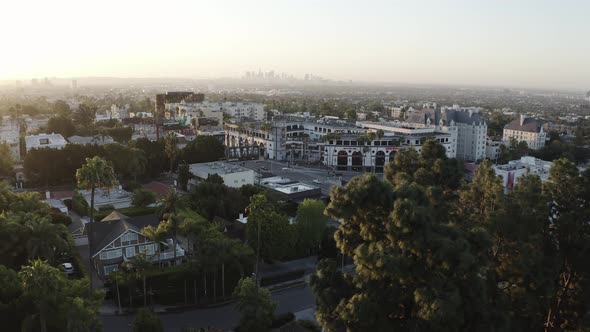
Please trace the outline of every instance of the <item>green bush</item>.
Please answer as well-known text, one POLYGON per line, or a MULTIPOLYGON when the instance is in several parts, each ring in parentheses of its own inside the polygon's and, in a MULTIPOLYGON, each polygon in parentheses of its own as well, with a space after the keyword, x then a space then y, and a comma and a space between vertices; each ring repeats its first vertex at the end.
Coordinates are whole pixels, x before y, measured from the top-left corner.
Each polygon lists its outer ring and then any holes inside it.
POLYGON ((52 220, 52 223, 57 224, 62 224, 66 226, 69 226, 72 222, 72 221, 71 217, 60 212, 57 212, 53 211, 49 213, 52 220))
POLYGON ((151 204, 156 202, 156 195, 154 192, 144 189, 138 189, 134 191, 134 193, 132 203, 133 207, 145 207, 151 204))
MULTIPOLYGON (((116 210, 121 213, 129 217, 142 216, 146 215, 155 214, 158 208, 152 207, 128 207, 130 208, 117 209, 116 210)), ((102 210, 94 213, 94 220, 101 220, 116 209, 113 208, 109 210, 102 210)))
POLYGON ((72 210, 73 210, 77 213, 82 216, 87 215, 89 211, 89 207, 88 204, 80 192, 76 190, 74 193, 72 200, 72 210))
POLYGON ((138 311, 136 318, 133 325, 133 332, 160 332, 164 331, 162 323, 160 319, 157 314, 152 311, 148 309, 143 308, 138 311))
POLYGON ((287 312, 279 315, 273 320, 271 328, 279 328, 295 319, 295 315, 291 312, 287 312))
POLYGON ((261 278, 260 283, 261 286, 267 286, 289 281, 296 279, 301 278, 304 276, 304 270, 302 269, 298 269, 300 270, 296 270, 281 274, 264 277, 261 278))
POLYGON ((113 211, 115 209, 113 205, 105 205, 103 206, 102 206, 97 210, 102 211, 113 211))

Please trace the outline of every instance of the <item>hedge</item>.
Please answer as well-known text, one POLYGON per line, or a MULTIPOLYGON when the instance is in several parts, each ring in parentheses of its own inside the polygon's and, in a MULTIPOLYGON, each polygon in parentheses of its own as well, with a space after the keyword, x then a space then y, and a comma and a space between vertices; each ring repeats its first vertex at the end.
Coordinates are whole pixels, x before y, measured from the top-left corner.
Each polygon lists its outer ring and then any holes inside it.
POLYGON ((261 286, 267 286, 276 284, 301 278, 304 276, 304 272, 306 272, 302 269, 297 269, 299 270, 295 270, 288 272, 280 274, 268 276, 269 277, 262 277, 260 283, 261 286))
MULTIPOLYGON (((146 215, 155 214, 158 208, 155 207, 128 207, 130 208, 117 209, 116 210, 121 213, 129 217, 142 216, 146 215)), ((94 220, 101 220, 116 209, 107 209, 109 210, 102 210, 94 213, 94 220)))
POLYGON ((66 226, 69 226, 72 222, 72 218, 60 212, 59 213, 53 211, 49 213, 49 214, 52 220, 52 223, 57 224, 62 224, 66 226))
POLYGON ((292 312, 288 312, 279 315, 274 319, 272 323, 271 328, 279 328, 292 321, 295 320, 295 316, 292 312))

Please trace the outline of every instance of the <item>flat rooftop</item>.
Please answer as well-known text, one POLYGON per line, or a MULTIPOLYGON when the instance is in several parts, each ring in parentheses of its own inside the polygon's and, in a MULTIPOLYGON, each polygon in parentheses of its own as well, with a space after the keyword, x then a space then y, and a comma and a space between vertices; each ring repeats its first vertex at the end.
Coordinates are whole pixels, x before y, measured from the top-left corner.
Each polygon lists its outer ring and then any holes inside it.
POLYGON ((275 176, 261 179, 261 185, 266 187, 280 192, 286 194, 291 194, 299 192, 303 192, 312 190, 316 190, 319 188, 314 186, 309 185, 283 177, 279 176, 275 176))
POLYGON ((190 165, 190 169, 191 173, 195 174, 200 173, 215 174, 222 175, 235 173, 248 172, 253 171, 249 169, 235 164, 220 162, 210 162, 208 163, 199 163, 190 165))

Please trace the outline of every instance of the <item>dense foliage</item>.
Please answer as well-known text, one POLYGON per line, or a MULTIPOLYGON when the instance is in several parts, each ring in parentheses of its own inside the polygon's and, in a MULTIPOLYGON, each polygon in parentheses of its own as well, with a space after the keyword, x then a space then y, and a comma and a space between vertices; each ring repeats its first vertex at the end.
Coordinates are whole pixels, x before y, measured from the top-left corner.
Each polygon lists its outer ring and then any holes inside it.
POLYGON ((311 282, 318 301, 316 318, 329 331, 407 331, 537 331, 586 330, 590 327, 589 318, 590 271, 584 257, 590 254, 590 229, 587 224, 590 213, 590 171, 581 172, 566 159, 555 160, 549 179, 544 185, 536 175, 523 176, 512 191, 506 194, 499 178, 495 176, 490 161, 480 165, 472 182, 460 184, 461 170, 435 146, 430 146, 421 156, 408 151, 398 154, 386 171, 386 183, 370 175, 355 178, 343 189, 334 189, 326 213, 342 222, 334 236, 338 250, 355 261, 355 273, 344 273, 338 269, 335 259, 322 259, 311 282))
POLYGON ((256 332, 269 330, 272 324, 274 317, 274 311, 276 306, 272 301, 270 291, 257 287, 253 280, 249 278, 243 278, 239 283, 234 292, 237 302, 237 308, 241 315, 240 322, 239 331, 248 332, 256 332))
MULTIPOLYGON (((56 267, 64 258, 69 260, 77 254, 67 228, 62 224, 52 222, 49 206, 41 202, 38 193, 25 193, 15 194, 4 185, 0 185, 0 192, 0 281, 0 319, 3 331, 33 330, 38 331, 98 331, 101 327, 97 312, 103 296, 101 292, 88 292, 88 279, 69 279, 56 267)), ((81 268, 75 261, 71 261, 77 270, 81 268)))

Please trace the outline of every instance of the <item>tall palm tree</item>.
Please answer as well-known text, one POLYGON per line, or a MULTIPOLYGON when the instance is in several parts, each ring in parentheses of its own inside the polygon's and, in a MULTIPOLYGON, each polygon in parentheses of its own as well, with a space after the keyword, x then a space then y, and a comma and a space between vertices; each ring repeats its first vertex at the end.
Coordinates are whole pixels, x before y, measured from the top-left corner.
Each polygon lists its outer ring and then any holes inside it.
POLYGON ((177 244, 177 235, 180 229, 180 226, 182 222, 182 218, 177 217, 177 212, 178 208, 181 203, 182 197, 176 189, 170 189, 160 200, 160 209, 162 218, 168 220, 169 224, 167 225, 168 229, 172 234, 174 255, 174 264, 176 264, 177 254, 176 248, 177 244))
POLYGON ((35 306, 38 312, 40 327, 41 332, 47 332, 47 319, 51 306, 56 304, 59 299, 59 295, 64 286, 64 280, 61 271, 51 266, 44 261, 38 259, 34 261, 30 261, 29 265, 23 267, 19 273, 19 277, 23 285, 23 293, 29 298, 35 306))
MULTIPOLYGON (((89 265, 90 273, 92 273, 92 234, 92 228, 94 212, 94 208, 95 188, 107 188, 115 186, 118 182, 115 175, 112 165, 102 158, 98 156, 85 159, 85 164, 76 171, 76 178, 79 186, 91 190, 90 215, 90 219, 88 223, 88 233, 87 231, 89 248, 89 265)), ((90 288, 92 291, 92 282, 90 282, 90 288)))
POLYGON ((147 164, 147 160, 144 151, 136 148, 131 148, 128 161, 128 169, 130 174, 134 176, 134 181, 137 181, 137 176, 144 173, 146 169, 147 164))
POLYGON ((148 273, 152 267, 152 263, 150 258, 148 258, 145 252, 141 252, 132 257, 128 264, 138 277, 141 277, 143 286, 144 306, 148 305, 147 304, 146 279, 148 273))
POLYGON ((178 140, 174 132, 170 132, 166 135, 165 140, 165 152, 168 157, 170 160, 170 166, 169 175, 171 176, 172 174, 174 162, 178 153, 178 140))

